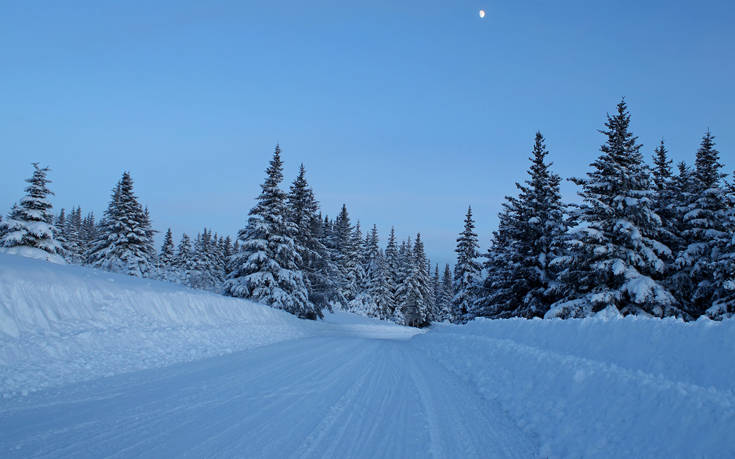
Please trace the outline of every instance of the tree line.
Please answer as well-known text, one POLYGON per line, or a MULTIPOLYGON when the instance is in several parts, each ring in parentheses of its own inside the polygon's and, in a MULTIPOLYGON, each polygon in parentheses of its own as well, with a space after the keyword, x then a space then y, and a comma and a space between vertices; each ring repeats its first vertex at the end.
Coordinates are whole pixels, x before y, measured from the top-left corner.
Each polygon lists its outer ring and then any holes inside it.
POLYGON ((488 251, 481 256, 471 208, 467 212, 456 246, 457 261, 452 272, 448 264, 441 270, 427 259, 420 233, 399 243, 392 228, 383 247, 375 224, 364 232, 358 220, 354 225, 345 204, 333 220, 323 214, 302 166, 287 191, 282 189, 283 169, 280 147, 276 146, 256 203, 235 239, 204 229, 192 239, 184 233, 176 246, 169 228, 159 251, 155 251, 150 213, 138 200, 128 171, 113 188, 109 206, 97 222, 92 212, 83 217, 79 207, 52 215, 47 171, 36 164, 25 195, 0 224, 0 244, 7 251, 28 248, 75 263, 136 276, 159 279, 260 302, 310 320, 322 317, 324 311, 339 308, 411 326, 425 326, 436 321, 464 322, 476 318, 586 317, 611 308, 616 313, 694 319, 704 315, 717 320, 735 313, 735 187, 726 181, 712 134, 706 131, 692 167, 680 162, 675 171, 663 140, 654 150, 652 166, 647 165, 636 138, 630 130, 630 114, 623 100, 601 130, 606 140, 586 177, 569 179, 579 186, 580 204, 564 203, 560 191, 561 177, 552 171, 544 136, 536 134, 526 181, 516 184, 518 194, 506 197, 488 251))
POLYGON ((691 320, 705 315, 715 320, 735 314, 735 186, 727 182, 713 136, 709 131, 703 135, 693 168, 681 161, 674 170, 663 139, 653 152, 651 166, 645 162, 640 145, 630 129, 630 115, 624 99, 600 130, 605 140, 586 177, 569 179, 579 187, 580 204, 564 204, 560 192, 560 176, 552 172, 544 137, 537 132, 531 155, 527 181, 517 185, 518 195, 506 197, 488 252, 480 256, 471 211, 467 214, 464 231, 458 241, 454 281, 453 320, 459 322, 479 317, 501 318, 516 317, 586 317, 608 309, 614 313, 679 318, 691 320))

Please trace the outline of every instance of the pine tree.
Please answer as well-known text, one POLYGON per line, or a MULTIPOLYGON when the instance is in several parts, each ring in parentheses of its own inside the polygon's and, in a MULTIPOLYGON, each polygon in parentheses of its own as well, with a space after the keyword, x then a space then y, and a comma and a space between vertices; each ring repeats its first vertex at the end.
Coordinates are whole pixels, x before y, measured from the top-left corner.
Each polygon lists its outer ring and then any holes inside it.
MULTIPOLYGON (((722 165, 719 161, 719 153, 715 148, 714 136, 708 131, 704 135, 696 156, 695 169, 691 183, 690 203, 685 206, 685 211, 682 233, 687 245, 678 255, 675 266, 691 281, 691 290, 688 312, 695 318, 701 316, 713 303, 718 298, 724 295, 726 279, 716 275, 720 254, 727 251, 734 227, 731 214, 731 204, 726 186, 723 182, 724 174, 720 172, 722 165)), ((719 269, 723 273, 728 269, 719 269)))
MULTIPOLYGON (((659 145, 654 151, 653 160, 652 177, 654 192, 653 204, 652 209, 661 218, 661 225, 659 229, 658 239, 671 249, 675 255, 681 244, 681 239, 678 233, 677 222, 677 216, 673 206, 673 202, 675 191, 675 181, 671 166, 672 162, 669 158, 667 149, 662 139, 659 145)), ((669 274, 673 267, 673 263, 669 263, 666 270, 669 274)))
POLYGON ((356 265, 358 262, 358 256, 354 242, 354 228, 351 224, 346 205, 343 205, 341 210, 334 222, 334 227, 332 231, 332 235, 335 261, 339 271, 337 282, 337 288, 339 296, 343 298, 346 303, 342 306, 347 307, 349 302, 354 299, 358 292, 358 286, 356 282, 356 265))
POLYGON ((210 231, 204 228, 203 232, 197 235, 193 247, 193 256, 188 278, 188 285, 194 288, 213 291, 216 291, 222 279, 222 275, 219 271, 219 264, 217 260, 219 256, 217 246, 215 239, 210 231))
POLYGON ((291 313, 302 318, 316 319, 320 311, 308 300, 308 294, 303 275, 298 267, 301 262, 296 243, 292 237, 298 229, 289 221, 285 193, 278 187, 283 179, 280 149, 277 145, 273 157, 266 171, 267 176, 261 187, 256 206, 250 211, 247 226, 239 231, 238 238, 241 243, 241 250, 230 260, 232 271, 224 284, 226 295, 251 299, 291 313))
POLYGON ((454 268, 452 310, 451 322, 460 322, 468 319, 474 303, 477 299, 479 278, 481 267, 478 259, 479 255, 478 250, 479 246, 477 235, 474 231, 475 226, 471 208, 469 206, 465 219, 463 232, 458 237, 456 250, 457 256, 457 262, 454 268))
POLYGON ((405 324, 405 314, 409 291, 408 286, 408 279, 411 275, 414 269, 414 261, 415 263, 411 238, 409 237, 406 241, 402 241, 398 251, 398 273, 396 277, 398 280, 395 297, 395 305, 393 321, 400 324, 405 324))
POLYGON ((404 325, 416 327, 423 327, 430 324, 431 305, 430 300, 431 294, 430 279, 426 270, 426 260, 423 243, 418 233, 416 239, 411 251, 406 252, 411 255, 409 258, 410 270, 401 287, 401 296, 404 300, 401 306, 403 323, 404 325))
POLYGON ((306 179, 306 171, 302 163, 298 175, 292 184, 287 198, 290 222, 297 228, 294 238, 300 255, 299 269, 304 273, 309 298, 321 315, 321 310, 329 307, 329 302, 333 297, 334 286, 329 277, 336 270, 330 264, 329 255, 321 237, 322 229, 321 215, 318 213, 319 205, 306 179))
POLYGON ((391 228, 384 255, 384 265, 383 270, 385 282, 386 300, 381 312, 381 318, 388 321, 394 317, 397 305, 398 289, 401 283, 400 274, 400 264, 395 232, 394 227, 391 228))
POLYGON ((68 262, 76 264, 81 264, 84 260, 84 254, 86 250, 86 242, 83 237, 83 223, 80 206, 72 209, 65 223, 65 230, 64 230, 67 246, 68 262))
POLYGON ((475 317, 489 317, 494 318, 511 316, 513 310, 519 303, 518 287, 514 281, 514 274, 517 270, 513 263, 517 261, 514 244, 514 222, 517 218, 518 211, 517 207, 518 201, 511 198, 502 203, 502 209, 498 215, 499 222, 497 230, 492 234, 490 247, 484 257, 483 269, 485 276, 477 292, 477 300, 465 319, 469 320, 475 317))
POLYGON ((176 281, 185 285, 190 285, 189 279, 193 268, 193 262, 194 264, 192 246, 190 237, 185 232, 182 236, 179 244, 177 250, 173 265, 175 274, 174 277, 176 281))
POLYGON ((446 321, 451 320, 453 307, 452 300, 453 297, 452 274, 449 264, 445 264, 445 266, 441 282, 441 308, 440 313, 441 321, 446 321))
POLYGON ((80 255, 84 262, 87 262, 86 257, 94 242, 97 239, 98 233, 97 223, 93 212, 89 212, 82 222, 80 235, 81 247, 81 253, 80 255))
POLYGON ((111 201, 99 226, 97 236, 91 246, 87 257, 90 264, 100 268, 115 272, 125 273, 132 276, 144 277, 151 273, 156 254, 153 244, 153 231, 150 224, 150 219, 147 209, 143 209, 133 191, 133 182, 129 172, 124 172, 122 177, 114 189, 111 201))
POLYGON ((593 169, 585 179, 572 179, 581 188, 580 195, 584 201, 572 214, 574 226, 568 241, 568 256, 564 259, 561 279, 565 286, 564 298, 555 305, 547 316, 564 317, 587 316, 609 307, 614 307, 623 314, 649 314, 658 317, 681 314, 674 297, 661 282, 665 271, 666 260, 671 256, 671 250, 655 238, 662 221, 653 210, 653 194, 648 167, 644 163, 636 137, 629 131, 630 118, 625 101, 620 101, 615 115, 607 117, 606 129, 601 131, 607 138, 600 150, 602 154, 590 165, 593 169))
POLYGON ((372 229, 368 235, 366 246, 365 263, 366 292, 373 306, 369 312, 369 316, 386 320, 390 317, 389 313, 392 303, 392 299, 389 292, 385 266, 385 260, 379 246, 379 238, 377 226, 373 225, 372 229))
POLYGON ((68 262, 70 257, 68 242, 66 236, 67 220, 64 207, 62 208, 59 213, 55 221, 54 226, 54 237, 58 243, 61 248, 58 254, 62 256, 68 262))
POLYGON ((168 228, 166 233, 164 239, 159 256, 159 261, 163 267, 169 267, 173 266, 175 256, 174 252, 175 248, 174 246, 172 232, 171 228, 168 228))
POLYGON ((61 256, 63 249, 54 236, 53 216, 51 212, 52 206, 47 198, 53 194, 46 185, 51 182, 47 177, 48 168, 40 168, 38 163, 32 163, 34 170, 33 176, 25 181, 29 184, 25 189, 26 195, 20 200, 19 205, 14 205, 6 220, 0 222, 2 237, 0 241, 0 247, 5 248, 5 253, 15 253, 37 257, 56 262, 63 263, 61 256))
POLYGON ((501 213, 499 230, 494 234, 492 246, 488 253, 485 268, 489 274, 484 283, 484 297, 480 302, 478 314, 494 317, 542 317, 555 300, 554 273, 550 262, 561 255, 562 237, 566 230, 564 218, 564 206, 561 199, 559 176, 551 172, 549 163, 545 162, 548 154, 542 134, 537 131, 528 172, 529 177, 524 184, 515 183, 519 193, 518 197, 507 197, 501 213))
POLYGON ((434 271, 431 281, 432 290, 433 296, 433 308, 431 320, 434 321, 443 321, 443 300, 441 280, 440 278, 438 264, 435 264, 434 271))

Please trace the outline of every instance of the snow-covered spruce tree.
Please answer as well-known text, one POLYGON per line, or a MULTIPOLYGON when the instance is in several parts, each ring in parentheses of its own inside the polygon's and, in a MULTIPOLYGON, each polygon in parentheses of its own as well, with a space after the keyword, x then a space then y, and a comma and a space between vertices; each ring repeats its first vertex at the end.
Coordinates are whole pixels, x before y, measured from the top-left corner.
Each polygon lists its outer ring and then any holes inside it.
POLYGON ((191 261, 191 268, 189 272, 188 281, 187 285, 193 288, 205 290, 214 291, 217 282, 214 274, 215 268, 215 261, 211 249, 212 237, 210 232, 205 227, 202 233, 198 233, 194 240, 191 261))
POLYGON ((433 290, 434 306, 432 321, 436 321, 439 322, 443 321, 443 302, 442 287, 441 280, 439 272, 438 264, 435 264, 434 271, 431 282, 433 290))
POLYGON ((347 300, 342 294, 341 286, 344 280, 341 264, 341 257, 339 249, 339 243, 334 223, 328 216, 324 216, 319 237, 326 250, 325 257, 325 271, 327 274, 326 278, 329 283, 327 304, 329 311, 333 311, 334 307, 343 308, 347 304, 347 300))
POLYGON ((82 222, 80 235, 81 247, 81 253, 82 263, 86 263, 87 261, 86 257, 94 242, 97 238, 98 232, 98 224, 100 223, 95 221, 95 217, 93 212, 89 212, 82 222))
POLYGON ((66 209, 62 208, 59 213, 55 220, 54 225, 54 237, 62 249, 58 252, 68 263, 70 261, 68 243, 66 235, 66 226, 67 220, 65 210, 66 209))
POLYGON ((39 258, 58 263, 65 263, 61 255, 63 250, 54 236, 53 216, 51 212, 52 206, 48 198, 53 194, 46 185, 51 182, 47 177, 48 168, 42 168, 36 163, 32 163, 34 170, 33 176, 25 181, 29 184, 25 189, 26 195, 20 200, 19 204, 13 206, 6 220, 0 221, 0 230, 2 237, 0 244, 4 252, 39 258))
POLYGON ((473 305, 477 298, 478 286, 481 266, 478 260, 479 254, 478 236, 474 231, 475 225, 472 215, 471 207, 468 208, 464 223, 464 228, 457 240, 457 246, 455 250, 457 254, 457 262, 454 269, 452 308, 451 321, 456 323, 469 320, 473 305))
POLYGON ((677 165, 678 174, 673 176, 671 183, 671 200, 666 211, 671 216, 674 240, 674 244, 671 248, 674 255, 674 261, 668 265, 666 284, 670 291, 674 295, 684 311, 691 311, 690 302, 694 288, 688 269, 680 269, 678 262, 681 255, 688 247, 688 243, 685 233, 687 223, 685 218, 694 199, 695 180, 693 170, 683 161, 677 165))
POLYGON ((395 305, 393 321, 400 324, 405 324, 405 319, 404 314, 407 301, 407 296, 406 281, 413 271, 414 258, 411 238, 409 237, 406 241, 402 241, 398 251, 398 273, 397 278, 398 280, 395 297, 395 305))
POLYGON ((449 264, 445 264, 445 266, 441 282, 441 321, 446 321, 451 320, 452 315, 451 315, 453 307, 452 302, 453 295, 452 278, 451 270, 449 264))
POLYGON ((190 237, 185 232, 181 238, 173 264, 174 267, 173 278, 176 282, 186 285, 190 285, 189 279, 193 269, 193 251, 190 237))
POLYGON ((83 223, 80 206, 72 209, 69 215, 66 219, 64 233, 66 238, 67 250, 67 258, 70 263, 79 264, 83 263, 86 242, 82 236, 82 225, 83 223))
POLYGON ((606 129, 601 131, 607 138, 601 149, 602 154, 592 163, 586 179, 572 179, 582 189, 579 193, 583 201, 572 213, 574 227, 567 242, 568 253, 560 264, 563 269, 560 274, 564 287, 564 297, 551 308, 546 317, 579 317, 588 316, 609 307, 615 308, 622 314, 647 314, 658 317, 682 314, 674 297, 661 282, 665 269, 665 260, 671 256, 671 250, 656 239, 661 221, 653 210, 653 194, 648 167, 644 163, 636 137, 629 131, 630 118, 625 101, 618 103, 616 114, 607 116, 606 129))
POLYGON ((372 317, 376 317, 384 320, 388 318, 387 312, 391 304, 390 294, 386 277, 385 260, 379 245, 379 238, 377 226, 373 225, 367 239, 364 258, 365 264, 366 293, 370 300, 373 307, 367 314, 372 317))
POLYGON ((284 310, 301 318, 316 319, 319 315, 318 309, 309 300, 303 274, 298 267, 301 262, 298 247, 292 236, 298 229, 289 221, 285 193, 278 187, 283 179, 282 171, 283 167, 280 156, 280 148, 276 146, 272 159, 266 171, 266 178, 261 187, 256 206, 250 210, 247 226, 237 234, 241 245, 239 253, 234 254, 230 262, 232 271, 225 282, 224 287, 225 294, 236 297, 246 298, 284 310))
POLYGON ((337 289, 339 297, 343 298, 346 303, 342 304, 343 308, 349 308, 349 302, 353 300, 358 292, 357 273, 356 273, 359 256, 358 248, 354 243, 354 235, 355 229, 351 224, 346 205, 343 205, 341 210, 334 222, 332 234, 335 261, 339 271, 337 281, 337 289))
MULTIPOLYGON (((502 204, 502 208, 498 215, 499 223, 497 230, 493 232, 489 249, 484 255, 483 270, 484 277, 476 292, 477 299, 465 319, 470 320, 475 317, 509 317, 514 309, 520 304, 518 292, 520 288, 514 282, 514 274, 517 270, 513 263, 516 263, 519 257, 515 255, 515 249, 513 235, 513 227, 518 226, 514 222, 518 213, 517 207, 518 201, 512 198, 508 198, 502 204)), ((525 280, 521 282, 525 286, 525 280)))
POLYGON ((383 266, 383 274, 384 274, 386 294, 385 299, 386 301, 380 313, 381 319, 390 320, 395 316, 397 293, 401 282, 400 275, 400 263, 395 231, 393 226, 391 228, 384 255, 383 266))
POLYGON ((128 172, 124 172, 121 179, 114 189, 110 203, 97 229, 97 237, 92 243, 87 256, 88 263, 99 268, 114 272, 124 273, 132 276, 145 277, 152 273, 156 256, 153 239, 154 232, 151 227, 148 211, 142 207, 134 193, 132 178, 128 172))
POLYGON ((688 312, 695 318, 701 316, 719 297, 726 296, 727 279, 720 277, 729 270, 723 267, 717 277, 717 267, 721 254, 727 250, 734 227, 732 217, 732 203, 724 180, 725 174, 721 173, 722 165, 719 161, 719 153, 715 148, 714 136, 708 131, 704 135, 696 156, 695 169, 692 179, 691 201, 686 207, 686 212, 683 217, 683 236, 686 241, 686 247, 678 254, 676 262, 677 268, 685 274, 691 283, 691 292, 688 312))
POLYGON ((173 267, 175 256, 175 249, 172 232, 171 228, 168 228, 163 241, 159 255, 158 259, 160 264, 161 269, 165 271, 169 270, 173 267))
MULTIPOLYGON (((654 165, 651 172, 651 176, 653 183, 654 192, 653 205, 652 209, 661 218, 661 225, 659 231, 658 239, 672 250, 672 254, 676 254, 681 245, 681 238, 678 233, 677 222, 677 216, 674 208, 675 182, 671 165, 673 163, 669 158, 667 149, 662 139, 660 143, 654 151, 653 160, 654 165)), ((668 276, 672 271, 674 259, 670 259, 666 271, 668 276)))
POLYGON ((485 266, 488 277, 483 288, 487 296, 482 301, 477 314, 500 318, 515 317, 542 317, 555 300, 554 276, 551 261, 561 255, 562 238, 566 230, 564 211, 560 190, 560 177, 549 170, 551 165, 545 161, 548 153, 542 134, 537 131, 530 159, 529 177, 524 184, 515 183, 519 193, 518 197, 507 197, 500 216, 501 227, 494 235, 485 266))
POLYGON ((401 316, 403 320, 404 325, 416 327, 423 327, 430 324, 431 305, 430 300, 431 295, 430 278, 426 270, 426 260, 423 243, 419 234, 417 234, 412 250, 408 251, 410 263, 410 271, 400 287, 400 296, 404 299, 401 306, 402 312, 401 316))
POLYGON ((376 308, 370 297, 366 295, 366 286, 363 255, 364 251, 362 233, 359 220, 353 230, 349 245, 349 249, 342 255, 345 255, 345 276, 347 292, 352 292, 353 297, 348 306, 348 310, 362 314, 367 315, 376 308))

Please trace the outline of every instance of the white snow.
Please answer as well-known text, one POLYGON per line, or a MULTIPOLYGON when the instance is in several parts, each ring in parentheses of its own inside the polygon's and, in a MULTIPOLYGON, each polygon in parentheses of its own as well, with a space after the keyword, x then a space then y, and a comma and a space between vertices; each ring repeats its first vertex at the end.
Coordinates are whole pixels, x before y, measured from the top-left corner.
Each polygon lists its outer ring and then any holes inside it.
POLYGON ((683 322, 671 319, 622 318, 611 310, 590 320, 477 320, 466 325, 439 325, 420 331, 345 313, 329 314, 323 322, 304 321, 264 306, 160 282, 127 277, 75 266, 61 266, 15 256, 0 255, 0 394, 0 457, 97 457, 101 456, 206 457, 731 457, 735 455, 735 320, 683 322))
POLYGON ((15 393, 32 391, 40 388, 213 356, 304 336, 310 332, 307 324, 284 312, 243 300, 225 297, 157 281, 139 279, 78 266, 59 266, 27 258, 0 254, 0 394, 7 396, 15 393))

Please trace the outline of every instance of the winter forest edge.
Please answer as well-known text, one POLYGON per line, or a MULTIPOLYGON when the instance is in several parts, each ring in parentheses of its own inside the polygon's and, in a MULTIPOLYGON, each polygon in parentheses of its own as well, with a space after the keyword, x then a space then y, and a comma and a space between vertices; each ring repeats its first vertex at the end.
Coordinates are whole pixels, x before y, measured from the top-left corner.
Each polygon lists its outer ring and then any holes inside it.
POLYGON ((342 309, 419 328, 441 320, 462 323, 477 318, 580 318, 599 313, 694 319, 705 316, 717 320, 735 315, 735 184, 727 182, 712 133, 704 133, 693 168, 682 162, 673 167, 663 140, 652 152, 652 165, 648 165, 630 128, 630 115, 624 99, 608 117, 601 131, 605 141, 585 177, 568 179, 577 185, 580 203, 564 203, 560 190, 561 177, 553 171, 543 135, 536 133, 525 183, 516 183, 517 194, 505 198, 489 249, 481 255, 471 207, 467 210, 463 229, 457 240, 455 268, 434 266, 425 254, 421 234, 399 243, 392 229, 383 247, 376 226, 364 229, 350 217, 345 204, 334 220, 322 214, 303 165, 286 193, 282 188, 284 179, 280 148, 276 146, 257 200, 235 240, 204 230, 193 239, 184 234, 176 246, 169 228, 159 251, 155 249, 150 213, 137 199, 130 174, 125 172, 114 188, 108 208, 97 222, 92 212, 83 217, 81 207, 53 214, 47 169, 35 164, 25 195, 0 222, 0 244, 3 252, 41 258, 60 263, 83 264, 114 272, 168 281, 263 303, 306 319, 322 318, 324 310, 342 309))

